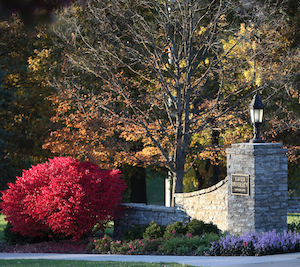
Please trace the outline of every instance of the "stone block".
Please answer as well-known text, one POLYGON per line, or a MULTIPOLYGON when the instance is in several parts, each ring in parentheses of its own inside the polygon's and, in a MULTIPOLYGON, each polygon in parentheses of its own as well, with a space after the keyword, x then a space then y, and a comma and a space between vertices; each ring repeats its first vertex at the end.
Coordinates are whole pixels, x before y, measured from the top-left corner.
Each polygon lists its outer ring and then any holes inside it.
POLYGON ((259 229, 277 227, 282 228, 282 220, 275 216, 276 211, 285 212, 286 202, 285 195, 287 191, 287 172, 286 174, 287 163, 286 150, 282 149, 282 144, 269 144, 271 143, 257 144, 243 143, 245 144, 232 144, 231 148, 226 150, 227 154, 228 178, 230 187, 230 175, 235 173, 250 174, 250 197, 254 201, 240 202, 244 208, 244 213, 240 212, 240 206, 237 206, 238 196, 228 197, 228 214, 233 214, 228 219, 228 228, 236 233, 240 230, 238 228, 234 229, 235 222, 244 223, 244 231, 251 229, 259 229), (250 219, 248 224, 246 220, 240 218, 253 216, 254 220, 250 219), (246 209, 254 211, 247 214, 246 209), (266 221, 266 218, 272 218, 272 221, 266 221), (244 164, 237 164, 241 162, 248 162, 244 164))

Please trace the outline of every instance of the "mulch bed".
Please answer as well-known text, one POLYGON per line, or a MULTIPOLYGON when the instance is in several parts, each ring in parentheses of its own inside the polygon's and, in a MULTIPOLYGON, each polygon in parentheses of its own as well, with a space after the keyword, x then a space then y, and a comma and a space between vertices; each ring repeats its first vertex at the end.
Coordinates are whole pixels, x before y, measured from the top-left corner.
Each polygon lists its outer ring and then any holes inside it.
POLYGON ((19 245, 9 245, 5 243, 0 243, 0 252, 15 253, 57 253, 80 254, 85 254, 90 252, 87 247, 88 240, 83 240, 76 242, 72 240, 65 240, 63 241, 57 241, 59 242, 52 241, 39 243, 19 245))

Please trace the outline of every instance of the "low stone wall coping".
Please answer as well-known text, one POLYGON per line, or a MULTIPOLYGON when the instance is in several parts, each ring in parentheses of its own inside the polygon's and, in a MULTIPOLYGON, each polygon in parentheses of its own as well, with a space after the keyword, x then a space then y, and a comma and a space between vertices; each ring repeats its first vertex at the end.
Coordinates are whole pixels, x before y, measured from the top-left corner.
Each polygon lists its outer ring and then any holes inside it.
POLYGON ((168 207, 156 205, 149 205, 141 203, 122 203, 121 206, 122 206, 129 209, 140 210, 154 211, 170 213, 176 213, 174 212, 179 211, 181 210, 177 207, 168 207))
POLYGON ((205 194, 212 192, 216 190, 222 186, 226 183, 227 183, 227 176, 226 178, 222 180, 218 183, 208 188, 199 190, 194 192, 186 193, 177 193, 175 194, 175 198, 184 198, 193 197, 205 194))

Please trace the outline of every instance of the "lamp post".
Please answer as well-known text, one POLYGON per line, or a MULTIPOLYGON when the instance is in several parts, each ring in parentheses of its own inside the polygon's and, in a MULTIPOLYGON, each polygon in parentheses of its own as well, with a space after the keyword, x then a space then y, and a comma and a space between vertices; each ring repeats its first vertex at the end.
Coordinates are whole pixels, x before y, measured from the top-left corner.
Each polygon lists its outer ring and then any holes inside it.
POLYGON ((264 143, 264 140, 261 139, 260 134, 260 127, 262 123, 263 119, 263 114, 264 106, 258 94, 255 94, 249 106, 251 121, 252 125, 253 123, 254 131, 254 137, 248 142, 253 143, 264 143))
MULTIPOLYGON (((215 160, 216 162, 212 165, 213 169, 213 184, 217 184, 219 181, 219 167, 218 154, 216 150, 215 152, 216 157, 215 160)), ((219 138, 221 130, 220 128, 212 128, 212 144, 214 147, 218 147, 219 145, 219 138)))

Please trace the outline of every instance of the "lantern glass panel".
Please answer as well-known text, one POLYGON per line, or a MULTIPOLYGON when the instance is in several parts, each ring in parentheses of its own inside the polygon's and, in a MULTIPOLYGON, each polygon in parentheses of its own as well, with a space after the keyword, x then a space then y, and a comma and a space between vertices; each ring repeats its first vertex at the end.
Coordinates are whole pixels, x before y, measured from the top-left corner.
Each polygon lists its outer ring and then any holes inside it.
POLYGON ((259 122, 262 123, 263 119, 263 112, 264 110, 263 109, 259 109, 259 122))
POLYGON ((250 115, 252 124, 253 123, 258 123, 256 122, 262 123, 263 117, 263 109, 250 109, 250 115))
POLYGON ((250 108, 250 115, 251 123, 254 123, 255 121, 254 113, 254 109, 252 108, 250 108))

